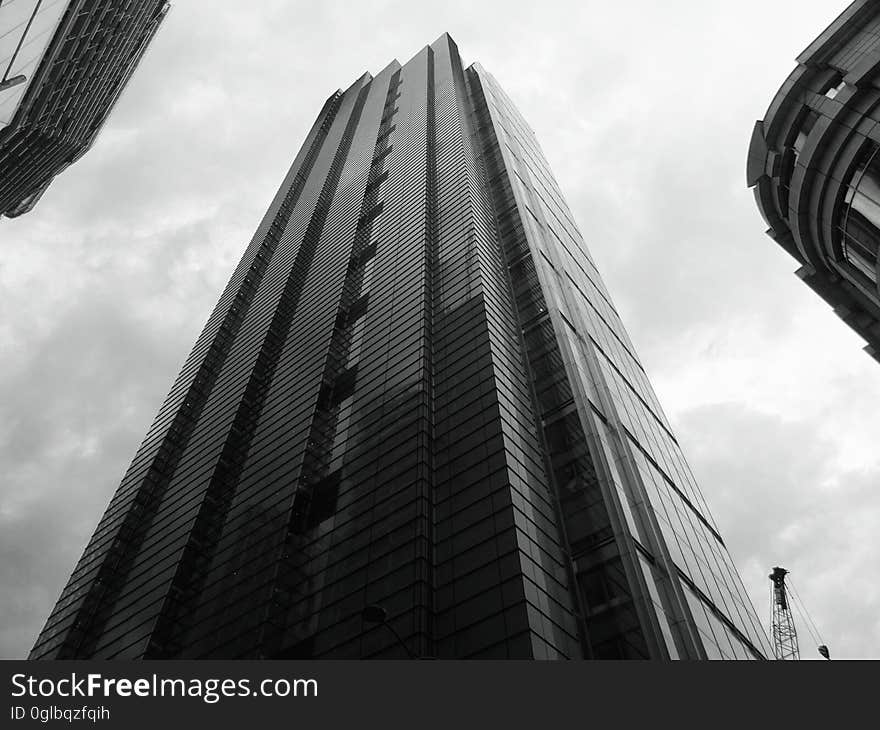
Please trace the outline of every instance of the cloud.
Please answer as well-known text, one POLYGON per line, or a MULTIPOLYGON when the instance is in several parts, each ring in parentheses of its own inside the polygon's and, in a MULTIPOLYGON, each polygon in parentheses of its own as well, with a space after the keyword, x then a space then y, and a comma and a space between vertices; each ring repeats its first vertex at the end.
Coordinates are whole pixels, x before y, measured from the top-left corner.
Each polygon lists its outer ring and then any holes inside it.
POLYGON ((787 569, 805 611, 794 611, 803 656, 815 656, 815 648, 807 617, 811 617, 820 635, 836 658, 872 658, 880 644, 880 591, 868 576, 880 575, 880 555, 876 548, 876 535, 880 533, 880 507, 876 498, 876 486, 880 480, 880 464, 867 468, 841 468, 835 464, 836 441, 818 433, 810 419, 789 419, 761 413, 736 404, 720 404, 691 409, 676 419, 674 426, 719 524, 719 528, 766 627, 770 624, 769 571, 777 564, 787 569))

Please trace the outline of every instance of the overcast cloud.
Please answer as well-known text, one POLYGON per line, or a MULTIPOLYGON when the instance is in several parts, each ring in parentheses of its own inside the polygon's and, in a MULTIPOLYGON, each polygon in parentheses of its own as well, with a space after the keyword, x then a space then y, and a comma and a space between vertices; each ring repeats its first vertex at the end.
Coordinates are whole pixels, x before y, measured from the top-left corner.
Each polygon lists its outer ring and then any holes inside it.
MULTIPOLYGON (((174 0, 171 12, 92 151, 57 179, 32 213, 0 225, 0 658, 25 656, 324 99, 368 70, 378 73, 394 56, 403 62, 446 30, 453 35, 466 62, 478 60, 497 77, 534 128, 627 325, 763 621, 770 619, 768 572, 783 565, 835 658, 880 657, 880 454, 880 365, 861 351, 863 343, 792 273, 798 264, 770 240, 743 177, 751 128, 794 65, 794 57, 849 3, 845 0, 666 0, 547 2, 327 2, 174 0)), ((816 654, 807 627, 798 623, 804 655, 816 654)))

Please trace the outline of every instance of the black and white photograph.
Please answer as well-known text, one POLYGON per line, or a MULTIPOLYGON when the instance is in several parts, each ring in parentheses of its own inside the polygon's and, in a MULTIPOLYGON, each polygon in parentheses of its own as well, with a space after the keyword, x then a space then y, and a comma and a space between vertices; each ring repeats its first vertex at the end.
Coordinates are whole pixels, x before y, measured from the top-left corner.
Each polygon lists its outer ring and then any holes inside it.
POLYGON ((223 0, 0 0, 0 658, 27 661, 33 673, 67 660, 260 660, 616 660, 869 660, 880 658, 880 7, 876 0, 463 2, 223 0))

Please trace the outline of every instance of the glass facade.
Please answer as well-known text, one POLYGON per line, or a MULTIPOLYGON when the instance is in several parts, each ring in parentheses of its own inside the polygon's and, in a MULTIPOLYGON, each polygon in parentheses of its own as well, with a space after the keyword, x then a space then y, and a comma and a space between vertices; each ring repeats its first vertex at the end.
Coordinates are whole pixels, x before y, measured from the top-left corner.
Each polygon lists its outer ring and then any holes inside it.
POLYGON ((135 2, 130 0, 14 0, 0 3, 0 215, 17 216, 30 211, 57 174, 84 154, 90 147, 170 7, 166 1, 135 2))
POLYGON ((875 289, 878 283, 878 245, 880 245, 880 160, 877 156, 880 145, 873 143, 866 147, 863 160, 855 172, 846 190, 844 200, 845 206, 841 216, 841 248, 844 259, 859 273, 855 276, 864 277, 868 285, 875 289))
POLYGON ((325 658, 430 656, 440 658, 762 658, 771 652, 741 582, 532 131, 493 78, 478 65, 463 68, 456 46, 446 34, 408 61, 365 76, 328 99, 34 646, 31 658, 325 658), (364 621, 364 608, 381 606, 389 626, 364 621))

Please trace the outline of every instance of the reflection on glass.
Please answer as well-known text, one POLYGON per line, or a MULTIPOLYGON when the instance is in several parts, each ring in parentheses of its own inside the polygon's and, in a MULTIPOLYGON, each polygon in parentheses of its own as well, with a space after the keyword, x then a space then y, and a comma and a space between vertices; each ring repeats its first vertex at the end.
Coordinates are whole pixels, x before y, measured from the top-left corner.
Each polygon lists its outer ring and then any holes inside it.
MULTIPOLYGON (((559 311, 566 328, 562 334, 572 355, 568 377, 581 379, 581 387, 566 394, 566 403, 572 402, 591 421, 600 452, 613 455, 607 466, 623 520, 623 527, 646 554, 652 554, 650 540, 639 529, 640 520, 655 517, 672 560, 673 575, 665 580, 682 579, 694 587, 695 614, 710 658, 761 656, 771 651, 740 581, 730 571, 730 560, 700 492, 627 335, 590 258, 533 134, 490 75, 479 72, 515 198, 519 201, 530 257, 516 249, 511 270, 517 297, 526 299, 531 277, 543 273, 541 311, 559 311), (613 437, 606 419, 613 423, 618 434, 613 437), (620 449, 612 443, 622 439, 620 449)), ((670 654, 678 654, 671 627, 684 607, 664 606, 655 573, 642 567, 654 611, 670 654)), ((788 144, 792 166, 819 116, 813 111, 805 114, 788 144)), ((573 541, 579 526, 570 518, 567 533, 573 552, 587 554, 598 542, 573 541)), ((591 616, 591 639, 596 643, 604 628, 597 615, 591 616)), ((531 363, 539 380, 550 369, 541 360, 531 363)), ((554 448, 556 434, 551 427, 547 434, 553 452, 565 453, 569 446, 554 448)), ((570 475, 564 469, 555 470, 559 484, 567 485, 570 475)), ((539 397, 545 397, 549 406, 550 389, 539 388, 539 397)), ((584 598, 587 606, 597 610, 594 596, 584 598)), ((566 501, 562 511, 571 518, 573 511, 566 501)), ((616 626, 620 638, 626 631, 616 626)))
POLYGON ((845 259, 851 264, 865 277, 875 284, 877 283, 877 255, 880 242, 880 170, 877 152, 879 148, 875 145, 869 149, 866 161, 858 168, 853 177, 844 199, 846 206, 843 219, 842 251, 845 259))

